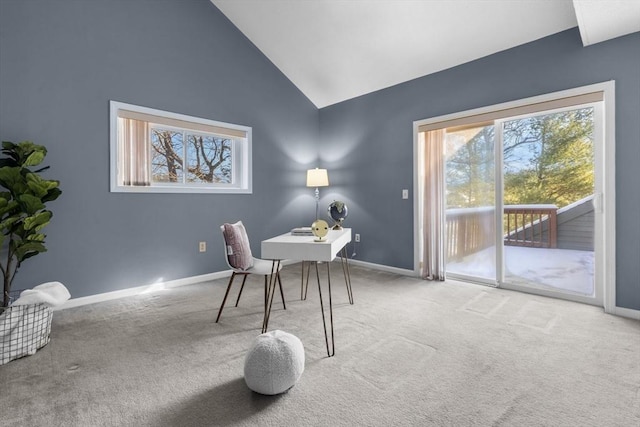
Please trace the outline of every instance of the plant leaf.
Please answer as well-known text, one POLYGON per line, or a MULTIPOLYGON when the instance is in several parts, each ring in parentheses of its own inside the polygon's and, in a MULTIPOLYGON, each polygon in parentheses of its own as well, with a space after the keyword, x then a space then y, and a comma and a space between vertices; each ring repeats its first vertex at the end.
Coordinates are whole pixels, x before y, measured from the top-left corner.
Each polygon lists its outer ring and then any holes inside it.
POLYGON ((5 150, 11 150, 15 149, 16 146, 17 145, 12 142, 8 141, 2 141, 2 149, 5 150))
POLYGON ((53 214, 49 211, 45 210, 24 219, 24 229, 28 231, 34 229, 34 231, 38 231, 48 224, 53 214))
POLYGON ((46 153, 46 151, 40 150, 38 148, 38 150, 31 152, 25 160, 24 163, 25 166, 35 166, 39 164, 44 160, 46 153))
POLYGON ((40 233, 36 233, 28 236, 27 239, 30 241, 44 242, 45 237, 47 237, 44 234, 40 233))
POLYGON ((21 262, 26 259, 30 257, 42 252, 46 252, 46 248, 42 242, 34 241, 21 241, 15 245, 14 249, 14 253, 18 261, 21 262))
POLYGON ((38 211, 44 208, 45 206, 39 197, 34 196, 30 194, 22 194, 18 196, 17 200, 21 208, 29 215, 33 215, 38 211))
POLYGON ((17 216, 13 216, 8 218, 1 222, 0 223, 0 230, 9 229, 14 224, 21 219, 17 216))
POLYGON ((26 179, 28 188, 33 192, 33 194, 41 198, 47 195, 48 191, 52 189, 57 187, 59 183, 57 181, 49 180, 44 180, 38 175, 34 173, 26 173, 26 179))
POLYGON ((42 197, 42 202, 44 203, 57 199, 62 193, 62 192, 58 187, 50 189, 44 197, 42 197))
POLYGON ((20 206, 19 205, 16 200, 10 200, 6 206, 0 208, 0 217, 4 216, 4 215, 13 211, 20 206))
POLYGON ((0 185, 5 188, 9 190, 13 194, 18 194, 23 192, 27 188, 22 175, 21 174, 21 167, 5 167, 0 169, 0 185))
POLYGON ((4 158, 0 159, 0 167, 18 167, 19 165, 17 161, 15 159, 11 158, 4 158))

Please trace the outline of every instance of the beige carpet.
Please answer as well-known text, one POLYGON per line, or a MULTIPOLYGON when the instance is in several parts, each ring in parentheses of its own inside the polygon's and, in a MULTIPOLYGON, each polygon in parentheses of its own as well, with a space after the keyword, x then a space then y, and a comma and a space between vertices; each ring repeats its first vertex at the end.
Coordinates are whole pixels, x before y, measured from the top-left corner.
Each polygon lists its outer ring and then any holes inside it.
POLYGON ((263 293, 260 278, 249 278, 239 307, 227 306, 218 325, 213 322, 227 282, 223 280, 150 293, 131 298, 54 312, 51 343, 34 355, 1 366, 0 426, 212 426, 217 425, 284 426, 640 426, 640 322, 607 315, 595 307, 462 283, 434 283, 356 267, 352 269, 355 305, 349 306, 339 265, 334 266, 333 296, 336 333, 336 356, 327 359, 316 287, 310 287, 308 301, 299 301, 299 266, 286 267, 283 277, 288 310, 275 303, 269 329, 281 329, 299 336, 306 349, 306 369, 298 384, 287 393, 271 398, 248 391, 242 378, 244 355, 252 339, 259 334, 263 293))

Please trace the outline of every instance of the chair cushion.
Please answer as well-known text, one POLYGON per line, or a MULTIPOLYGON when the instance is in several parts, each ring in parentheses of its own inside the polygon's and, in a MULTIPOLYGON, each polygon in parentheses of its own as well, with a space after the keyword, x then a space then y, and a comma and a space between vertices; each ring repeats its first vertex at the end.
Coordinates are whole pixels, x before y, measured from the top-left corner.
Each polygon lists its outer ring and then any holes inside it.
MULTIPOLYGON (((257 258, 253 258, 253 266, 247 271, 253 274, 262 275, 271 275, 273 267, 271 260, 265 260, 257 258)), ((282 270, 282 262, 279 265, 278 271, 282 270)))
POLYGON ((243 222, 239 221, 233 224, 225 223, 223 226, 223 234, 226 246, 226 254, 231 267, 242 270, 247 270, 253 266, 253 258, 248 237, 243 222))

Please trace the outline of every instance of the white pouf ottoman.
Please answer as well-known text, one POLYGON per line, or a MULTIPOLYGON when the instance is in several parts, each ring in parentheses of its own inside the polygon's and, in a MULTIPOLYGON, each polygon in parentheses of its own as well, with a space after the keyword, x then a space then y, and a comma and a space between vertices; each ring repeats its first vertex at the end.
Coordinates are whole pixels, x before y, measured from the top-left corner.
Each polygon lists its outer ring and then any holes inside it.
POLYGON ((245 358, 244 371, 245 382, 250 389, 258 393, 266 395, 273 395, 282 393, 294 386, 301 376, 304 370, 305 360, 304 348, 297 336, 278 330, 262 334, 255 338, 245 358))

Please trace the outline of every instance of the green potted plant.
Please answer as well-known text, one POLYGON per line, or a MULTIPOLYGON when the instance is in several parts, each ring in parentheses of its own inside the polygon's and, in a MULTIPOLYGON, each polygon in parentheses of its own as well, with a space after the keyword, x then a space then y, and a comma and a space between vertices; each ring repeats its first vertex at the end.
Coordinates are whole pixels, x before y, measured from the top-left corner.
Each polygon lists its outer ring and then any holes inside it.
POLYGON ((16 273, 25 260, 46 251, 44 229, 51 220, 52 212, 46 208, 46 203, 55 200, 60 196, 59 181, 44 179, 39 174, 50 167, 38 167, 43 161, 47 152, 45 147, 26 140, 17 144, 3 140, 1 150, 4 157, 0 159, 0 209, 0 270, 3 276, 4 287, 3 302, 0 312, 9 305, 11 286, 16 273))

